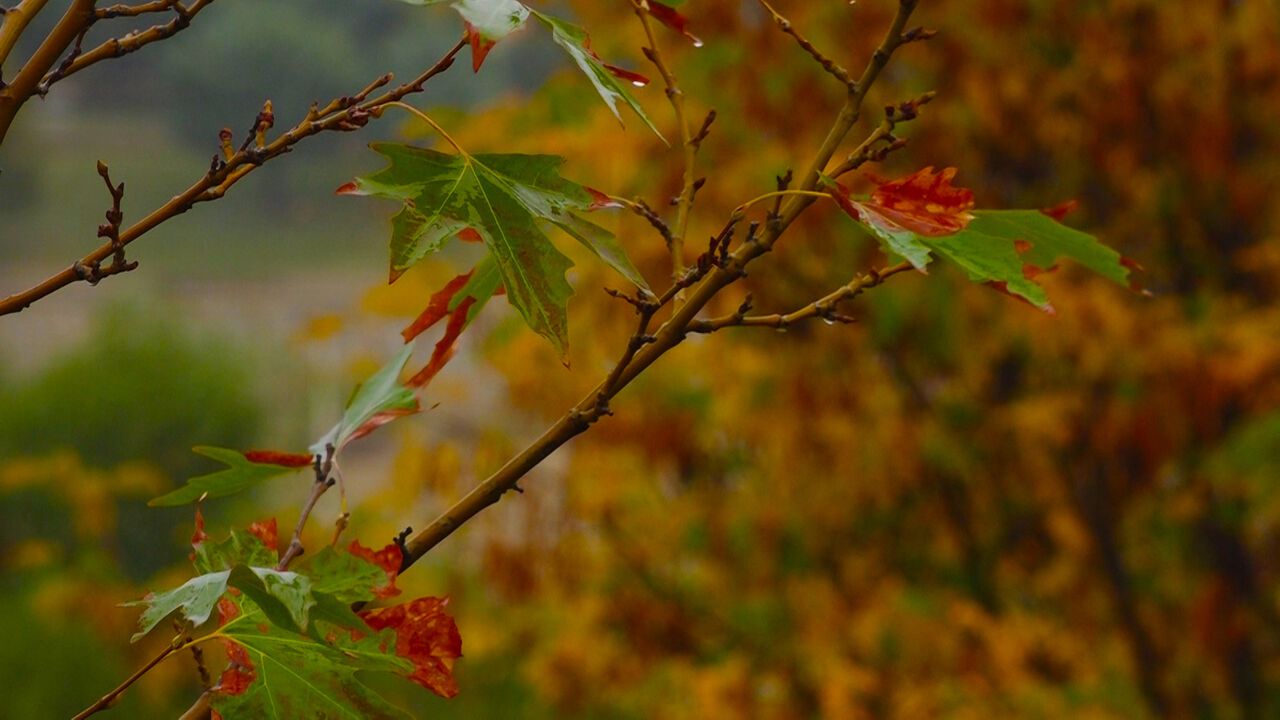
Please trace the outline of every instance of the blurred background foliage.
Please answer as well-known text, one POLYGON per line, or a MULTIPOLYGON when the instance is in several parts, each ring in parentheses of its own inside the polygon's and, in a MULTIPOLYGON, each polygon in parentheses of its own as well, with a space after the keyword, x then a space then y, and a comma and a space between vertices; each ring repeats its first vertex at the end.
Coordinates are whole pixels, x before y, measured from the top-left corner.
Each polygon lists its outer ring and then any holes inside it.
MULTIPOLYGON (((1280 8, 1266 1, 923 0, 914 19, 941 34, 901 50, 868 101, 863 128, 880 119, 878 107, 937 89, 940 96, 901 132, 911 144, 873 172, 894 177, 925 165, 956 166, 982 207, 1041 207, 1078 197, 1071 222, 1144 264, 1150 300, 1064 267, 1044 279, 1058 313, 1048 316, 942 268, 891 280, 851 305, 857 325, 732 330, 689 340, 617 398, 616 414, 554 456, 509 497, 461 531, 404 578, 407 593, 449 594, 465 641, 457 700, 404 696, 423 716, 628 718, 1091 717, 1255 718, 1280 715, 1280 280, 1280 125, 1280 8)), ((464 265, 447 257, 380 288, 389 204, 331 199, 332 187, 379 164, 360 136, 322 139, 265 168, 225 201, 195 210, 137 245, 140 271, 0 322, 0 546, 6 643, 0 691, 18 717, 67 715, 116 683, 165 638, 125 646, 135 615, 111 604, 181 579, 189 517, 142 508, 143 500, 203 469, 184 449, 198 443, 299 448, 330 425, 352 381, 387 357, 400 325, 464 265), (95 314, 104 294, 139 298, 95 314)), ((266 94, 283 120, 388 69, 411 73, 449 44, 459 30, 452 14, 368 1, 345 9, 299 0, 266 5, 227 1, 211 8, 182 37, 89 72, 27 109, 0 157, 0 277, 21 285, 87 246, 105 203, 91 160, 103 156, 129 184, 126 218, 199 174, 221 125, 247 126, 266 94)), ((623 282, 578 253, 571 310, 571 371, 500 302, 488 308, 432 391, 440 407, 370 439, 347 473, 359 502, 353 530, 369 542, 427 522, 589 390, 614 361, 631 329, 630 309, 599 291, 623 282)), ((750 2, 690 2, 683 7, 704 48, 661 33, 695 117, 714 107, 720 115, 700 155, 701 189, 688 242, 714 235, 731 208, 807 162, 843 99, 840 89, 750 2)), ((542 39, 529 30, 497 47, 478 77, 456 67, 422 101, 471 150, 563 153, 568 177, 661 207, 679 189, 680 159, 630 117, 625 131, 542 39)), ((885 259, 838 213, 817 205, 719 309, 731 312, 749 289, 762 312, 793 310, 885 259)), ((775 3, 808 38, 849 67, 860 68, 892 15, 892 1, 775 3)), ((602 57, 640 69, 642 32, 624 4, 577 0, 558 7, 592 30, 602 57)), ((128 696, 122 716, 171 714, 193 696, 194 671, 174 661, 128 696)), ((207 507, 213 528, 275 514, 288 526, 303 495, 296 486, 207 507)), ((650 279, 665 277, 665 248, 640 218, 594 217, 612 227, 650 279)), ((669 138, 676 136, 660 88, 651 85, 641 100, 669 138)), ((391 121, 373 132, 435 142, 419 126, 391 121)))

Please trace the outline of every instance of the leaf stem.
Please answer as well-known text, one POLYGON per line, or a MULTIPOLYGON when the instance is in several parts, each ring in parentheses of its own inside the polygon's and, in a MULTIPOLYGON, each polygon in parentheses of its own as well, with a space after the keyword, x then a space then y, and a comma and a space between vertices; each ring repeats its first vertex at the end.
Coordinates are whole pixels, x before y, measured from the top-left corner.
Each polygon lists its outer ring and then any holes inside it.
POLYGON ((805 196, 819 198, 830 198, 829 194, 811 190, 790 190, 788 189, 768 192, 751 199, 735 208, 733 212, 733 217, 739 217, 743 216, 748 208, 757 203, 771 198, 791 196, 805 196))
POLYGON ((386 107, 397 107, 406 110, 419 118, 430 126, 463 156, 469 156, 465 149, 453 138, 436 122, 426 114, 414 107, 406 103, 398 101, 394 101, 386 103, 386 107))

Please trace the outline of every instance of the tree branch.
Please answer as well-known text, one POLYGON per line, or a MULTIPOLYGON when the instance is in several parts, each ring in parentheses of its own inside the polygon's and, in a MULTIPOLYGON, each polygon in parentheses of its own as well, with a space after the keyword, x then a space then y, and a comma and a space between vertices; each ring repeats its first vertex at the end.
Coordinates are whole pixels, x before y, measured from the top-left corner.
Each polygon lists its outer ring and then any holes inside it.
MULTIPOLYGON (((6 10, 0 23, 0 68, 8 57, 31 20, 44 8, 49 0, 23 0, 14 7, 6 10)), ((0 88, 2 88, 2 78, 0 78, 0 88)))
POLYGON ((158 24, 144 30, 129 33, 122 37, 109 39, 85 53, 73 52, 54 70, 43 77, 37 88, 37 92, 44 93, 53 84, 100 61, 117 58, 133 52, 150 43, 168 38, 188 27, 192 18, 215 0, 195 0, 189 8, 174 0, 157 0, 140 6, 115 6, 97 11, 96 19, 120 16, 131 16, 171 9, 177 14, 169 23, 158 24))
POLYGON ((165 649, 146 664, 136 671, 118 686, 72 718, 72 720, 83 720, 100 711, 109 708, 128 688, 149 671, 171 655, 185 648, 189 643, 184 640, 184 635, 178 635, 165 649))
POLYGON ((94 20, 94 7, 96 0, 73 0, 66 12, 7 87, 0 88, 0 143, 1 145, 18 112, 28 99, 36 92, 39 81, 54 65, 62 54, 94 20))
MULTIPOLYGON (((384 107, 422 89, 425 82, 450 67, 456 55, 467 44, 460 40, 434 65, 412 81, 392 89, 373 99, 365 98, 390 81, 391 75, 383 75, 359 94, 336 99, 322 109, 312 108, 305 119, 269 144, 241 148, 225 160, 215 156, 208 172, 191 186, 118 235, 118 242, 108 242, 75 262, 69 267, 29 289, 0 300, 0 315, 19 312, 39 300, 73 283, 86 279, 81 268, 93 266, 166 221, 187 211, 197 203, 219 199, 234 184, 270 159, 288 152, 301 140, 324 131, 356 131, 381 114, 384 107)), ((256 136, 262 117, 261 113, 253 128, 256 136)))
MULTIPOLYGON (((586 430, 608 410, 608 401, 660 357, 683 340, 696 316, 722 288, 742 277, 747 264, 770 250, 781 234, 815 198, 808 196, 793 196, 758 239, 753 234, 720 264, 713 265, 695 287, 689 297, 639 350, 624 355, 624 362, 582 400, 567 412, 532 443, 408 541, 402 568, 407 568, 481 511, 494 504, 527 473, 562 445, 586 430)), ((900 0, 898 11, 882 42, 865 69, 855 92, 850 92, 845 104, 806 172, 800 190, 812 191, 817 184, 820 170, 825 167, 857 119, 863 98, 895 50, 902 42, 902 31, 918 0, 900 0)))
POLYGON ((750 309, 749 297, 737 311, 729 315, 705 320, 697 320, 690 324, 688 331, 698 333, 711 333, 728 327, 739 326, 784 329, 800 321, 818 318, 831 322, 853 322, 852 318, 839 314, 836 309, 840 303, 854 298, 866 290, 877 286, 893 275, 914 268, 909 262, 905 261, 881 270, 872 270, 823 297, 791 313, 753 316, 745 315, 750 309))

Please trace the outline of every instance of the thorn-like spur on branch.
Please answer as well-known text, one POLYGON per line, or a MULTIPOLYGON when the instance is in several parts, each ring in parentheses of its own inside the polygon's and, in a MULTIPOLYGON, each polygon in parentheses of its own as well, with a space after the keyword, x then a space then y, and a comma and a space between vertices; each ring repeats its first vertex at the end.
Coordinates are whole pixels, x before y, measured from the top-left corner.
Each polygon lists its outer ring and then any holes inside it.
POLYGON ((838 312, 838 304, 852 299, 867 289, 877 286, 893 275, 911 269, 912 265, 906 261, 882 270, 872 270, 829 294, 792 313, 750 316, 746 314, 751 308, 750 297, 732 314, 710 319, 694 321, 688 328, 690 332, 709 333, 729 327, 764 327, 783 330, 798 322, 815 318, 819 318, 830 324, 856 322, 853 317, 838 312))
POLYGON ((823 69, 844 84, 849 92, 853 93, 857 91, 857 83, 844 68, 826 56, 795 30, 791 22, 779 13, 765 0, 758 0, 781 30, 795 39, 799 46, 819 63, 823 69))
POLYGON ((915 119, 918 115, 920 107, 933 100, 937 92, 929 91, 914 99, 902 102, 897 105, 887 105, 884 110, 884 117, 881 122, 864 141, 857 146, 843 162, 828 174, 835 179, 869 162, 880 162, 889 154, 904 147, 907 143, 906 139, 895 136, 893 132, 897 124, 915 119))
POLYGON ((433 65, 413 80, 386 91, 375 97, 369 96, 392 80, 390 75, 381 76, 358 94, 337 99, 320 110, 313 108, 302 121, 269 143, 265 133, 274 123, 274 114, 267 104, 255 119, 247 144, 259 141, 255 147, 242 146, 239 150, 229 153, 230 135, 220 135, 219 144, 222 157, 215 155, 203 176, 187 189, 128 228, 119 231, 115 238, 34 287, 0 300, 0 315, 14 313, 74 282, 92 280, 101 261, 164 222, 191 209, 196 203, 219 199, 233 185, 268 160, 291 151, 294 145, 306 138, 326 131, 349 131, 359 129, 379 115, 382 108, 422 89, 426 81, 448 69, 456 56, 467 44, 461 39, 433 65))

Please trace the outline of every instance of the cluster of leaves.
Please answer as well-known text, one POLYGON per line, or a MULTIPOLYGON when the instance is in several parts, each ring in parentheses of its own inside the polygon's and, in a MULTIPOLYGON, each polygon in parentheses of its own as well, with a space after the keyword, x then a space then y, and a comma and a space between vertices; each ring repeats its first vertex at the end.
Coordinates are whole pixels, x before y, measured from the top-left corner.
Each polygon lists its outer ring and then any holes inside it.
POLYGON ((454 660, 461 655, 461 639, 453 619, 443 611, 447 600, 425 597, 403 604, 354 613, 351 606, 400 594, 394 583, 402 561, 399 548, 393 544, 376 553, 353 541, 346 552, 327 547, 288 570, 279 569, 275 519, 251 525, 247 530, 233 529, 225 541, 214 543, 204 531, 203 517, 197 510, 191 560, 197 576, 173 590, 151 594, 127 605, 144 606, 135 642, 175 612, 193 631, 207 624, 216 611, 216 627, 201 636, 183 641, 183 647, 220 638, 230 663, 212 690, 214 712, 231 717, 297 717, 319 713, 327 717, 402 718, 406 714, 379 696, 357 677, 357 671, 395 672, 447 698, 458 692, 450 671, 454 660))

